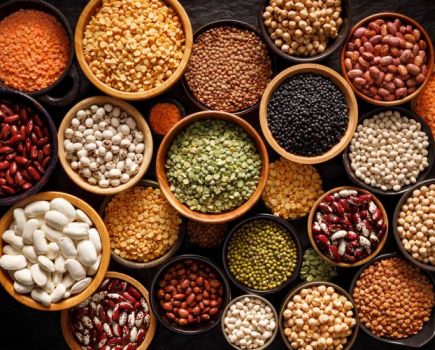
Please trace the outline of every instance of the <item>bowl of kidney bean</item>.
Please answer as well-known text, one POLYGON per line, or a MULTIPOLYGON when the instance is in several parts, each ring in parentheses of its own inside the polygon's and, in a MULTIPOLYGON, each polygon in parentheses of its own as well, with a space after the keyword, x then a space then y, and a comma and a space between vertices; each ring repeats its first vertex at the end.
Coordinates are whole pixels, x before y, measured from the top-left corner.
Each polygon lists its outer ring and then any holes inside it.
POLYGON ((39 191, 46 182, 54 170, 57 159, 57 132, 54 124, 48 112, 34 99, 22 93, 8 90, 0 90, 0 97, 0 206, 9 206, 39 191))
POLYGON ((153 280, 151 287, 151 307, 158 320, 166 327, 174 332, 186 335, 193 335, 203 333, 210 330, 219 324, 223 310, 231 299, 230 286, 223 272, 210 260, 199 255, 187 254, 173 258, 160 268, 153 280))
POLYGON ((94 294, 72 309, 64 310, 61 314, 61 326, 65 340, 70 348, 74 350, 86 349, 91 350, 103 349, 108 350, 143 350, 147 349, 155 334, 156 320, 149 307, 150 303, 147 290, 136 280, 127 275, 116 272, 107 272, 106 277, 99 288, 94 294))
POLYGON ((318 254, 327 261, 337 266, 344 267, 353 267, 362 265, 369 261, 381 251, 387 239, 388 227, 388 219, 387 214, 381 202, 372 193, 360 188, 344 186, 335 188, 322 195, 313 206, 308 219, 308 236, 311 244, 318 254))

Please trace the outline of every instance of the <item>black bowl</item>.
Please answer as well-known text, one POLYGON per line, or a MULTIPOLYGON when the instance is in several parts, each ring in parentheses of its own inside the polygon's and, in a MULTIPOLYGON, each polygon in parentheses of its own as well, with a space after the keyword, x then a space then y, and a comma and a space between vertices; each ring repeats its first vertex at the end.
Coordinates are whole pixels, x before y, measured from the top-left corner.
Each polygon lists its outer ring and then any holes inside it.
POLYGON ((219 324, 224 309, 231 299, 231 291, 229 283, 225 275, 215 263, 209 259, 199 255, 191 254, 183 254, 175 257, 166 262, 164 265, 159 268, 152 281, 150 293, 150 302, 152 310, 158 321, 171 331, 184 335, 195 335, 204 333, 211 330, 219 324), (211 322, 205 325, 201 324, 183 328, 167 321, 163 316, 161 307, 159 304, 159 300, 157 296, 157 291, 159 288, 159 282, 163 274, 164 274, 168 267, 178 262, 186 259, 190 259, 200 261, 212 267, 220 277, 225 289, 224 301, 219 311, 211 322))
POLYGON ((242 221, 238 224, 230 231, 225 240, 222 255, 224 268, 231 281, 239 288, 248 294, 267 295, 279 292, 288 286, 299 276, 303 258, 303 250, 295 229, 290 223, 283 219, 270 214, 258 214, 242 221), (230 270, 227 255, 229 241, 236 232, 244 225, 254 220, 270 220, 275 222, 285 228, 295 243, 298 253, 296 267, 293 274, 289 279, 273 289, 267 290, 258 290, 251 288, 238 280, 235 277, 230 270))
POLYGON ((153 135, 159 140, 163 139, 165 135, 161 135, 156 133, 153 129, 150 122, 150 113, 152 108, 156 105, 160 103, 170 103, 175 105, 179 108, 180 112, 181 119, 185 117, 187 115, 184 106, 177 99, 170 97, 163 97, 157 99, 151 104, 150 104, 148 109, 147 110, 147 117, 146 117, 148 124, 149 125, 153 135))
MULTIPOLYGON (((424 171, 419 174, 416 183, 417 184, 429 176, 435 159, 435 142, 430 128, 426 122, 422 118, 412 111, 399 107, 385 107, 370 111, 359 118, 358 125, 362 124, 365 119, 370 119, 375 115, 387 111, 398 111, 401 115, 415 120, 421 124, 421 129, 428 137, 428 161, 429 165, 424 171)), ((348 176, 351 181, 358 186, 366 189, 378 195, 391 196, 395 196, 403 194, 410 188, 416 184, 411 184, 403 186, 399 191, 388 190, 384 191, 377 187, 373 187, 367 184, 356 176, 351 166, 351 162, 349 157, 350 149, 350 143, 343 153, 343 165, 348 176)))
POLYGON ((264 26, 263 15, 264 10, 269 4, 270 0, 260 0, 258 11, 258 22, 261 33, 266 43, 273 52, 274 54, 287 61, 295 63, 311 63, 320 61, 328 57, 344 43, 351 29, 351 6, 349 0, 342 0, 342 10, 341 17, 343 21, 339 31, 338 37, 329 42, 325 51, 317 55, 310 57, 290 55, 285 53, 277 47, 271 38, 265 25, 264 26))
MULTIPOLYGON (((416 334, 404 339, 393 339, 383 338, 375 335, 367 328, 364 325, 360 320, 359 327, 366 333, 370 336, 377 340, 382 342, 391 344, 404 346, 406 348, 419 348, 423 346, 429 342, 435 335, 435 308, 433 308, 429 321, 425 323, 421 331, 416 334)), ((398 257, 402 257, 397 253, 388 253, 386 254, 380 255, 373 259, 358 270, 353 279, 350 286, 349 293, 353 299, 353 292, 357 281, 362 272, 367 268, 377 261, 389 258, 398 257)), ((433 276, 429 273, 423 270, 430 280, 435 288, 435 281, 433 276)))

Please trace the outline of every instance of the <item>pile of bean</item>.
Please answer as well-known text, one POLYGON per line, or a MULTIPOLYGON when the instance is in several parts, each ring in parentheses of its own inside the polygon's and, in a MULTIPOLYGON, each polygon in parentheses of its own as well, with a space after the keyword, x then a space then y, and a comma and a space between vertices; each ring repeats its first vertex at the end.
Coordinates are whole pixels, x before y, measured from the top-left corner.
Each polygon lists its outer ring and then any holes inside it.
POLYGON ((170 187, 177 199, 194 211, 205 213, 220 213, 231 210, 240 206, 249 199, 255 190, 259 181, 262 164, 261 158, 252 139, 242 128, 236 125, 222 120, 208 119, 193 123, 180 133, 174 140, 168 152, 165 168, 170 187))
POLYGON ((107 350, 134 350, 140 346, 145 338, 149 328, 151 319, 148 303, 139 290, 127 282, 116 278, 106 278, 96 292, 70 311, 70 323, 74 337, 82 347, 83 349, 92 350, 102 349, 107 350))
POLYGON ((71 168, 78 171, 80 175, 90 184, 104 188, 111 187, 116 187, 127 182, 138 173, 144 158, 145 149, 143 132, 137 128, 135 119, 119 108, 110 104, 104 104, 103 106, 93 105, 84 110, 79 110, 64 133, 65 140, 63 146, 66 153, 66 158, 71 164, 71 168))
POLYGON ((223 26, 209 29, 200 34, 195 41, 187 70, 185 74, 187 85, 197 99, 210 109, 231 112, 236 112, 250 107, 259 101, 272 75, 271 61, 266 46, 255 32, 237 27, 223 26))
POLYGON ((430 73, 427 69, 427 43, 422 37, 421 31, 409 24, 403 22, 399 19, 377 19, 356 29, 348 45, 345 55, 345 66, 348 77, 359 91, 369 97, 379 101, 392 101, 402 99, 416 91, 430 73))
POLYGON ((211 248, 216 246, 220 244, 223 240, 225 236, 227 228, 225 224, 206 224, 193 221, 189 221, 187 225, 187 232, 190 242, 203 248, 211 248))
POLYGON ((322 184, 322 180, 316 169, 312 165, 298 164, 281 157, 280 159, 274 162, 270 163, 269 174, 265 189, 261 195, 266 205, 272 213, 285 219, 296 219, 307 215, 316 201, 323 193, 322 184))
POLYGON ((174 9, 161 0, 121 0, 115 1, 103 0, 101 5, 97 9, 86 25, 82 42, 84 57, 92 72, 98 80, 115 89, 126 92, 142 92, 158 87, 173 74, 179 65, 184 54, 185 36, 181 21, 174 9))
POLYGON ((336 291, 333 287, 324 285, 319 285, 313 287, 305 288, 296 294, 288 303, 283 315, 284 320, 283 323, 284 333, 291 345, 292 349, 311 350, 342 350, 348 341, 348 337, 351 335, 356 324, 356 319, 354 314, 352 302, 345 296, 336 291))
POLYGON ((398 339, 406 338, 420 332, 424 324, 429 321, 435 302, 433 286, 429 278, 416 267, 403 259, 394 257, 377 261, 370 266, 360 275, 353 293, 353 297, 357 307, 360 320, 374 335, 385 338, 398 339))
POLYGON ((397 223, 397 229, 401 239, 404 249, 410 253, 413 258, 426 264, 435 265, 435 183, 421 186, 413 191, 411 196, 407 198, 400 211, 397 223))
POLYGON ((351 141, 349 156, 351 163, 351 167, 357 177, 372 187, 377 187, 384 191, 390 190, 399 191, 402 187, 415 183, 420 173, 428 167, 428 153, 429 139, 427 134, 423 131, 420 123, 414 119, 401 115, 399 111, 388 110, 363 121, 358 127, 351 141))
POLYGON ((277 143, 288 152, 297 155, 311 157, 324 154, 339 142, 345 133, 349 122, 349 109, 343 92, 334 84, 330 78, 310 73, 301 73, 284 80, 272 94, 267 109, 267 119, 269 128, 277 143))
POLYGON ((263 219, 256 219, 242 225, 233 235, 229 240, 227 248, 227 256, 228 266, 235 279, 244 284, 250 288, 258 290, 270 290, 278 287, 291 278, 295 272, 296 267, 298 260, 298 253, 296 244, 287 229, 283 226, 271 220, 263 219))
POLYGON ((418 95, 415 100, 415 112, 420 116, 427 122, 431 129, 435 138, 435 74, 431 74, 427 84, 423 89, 418 95))
POLYGON ((345 189, 328 195, 321 201, 316 210, 312 224, 313 239, 322 253, 335 262, 343 262, 352 264, 361 260, 373 253, 376 249, 386 233, 386 222, 384 222, 384 215, 382 210, 375 202, 371 194, 351 189, 345 189))
POLYGON ((176 211, 167 201, 159 188, 135 186, 127 190, 117 194, 111 199, 104 210, 104 221, 110 237, 111 243, 111 248, 115 254, 122 258, 138 262, 146 262, 154 260, 166 254, 179 238, 180 228, 182 221, 179 215, 176 211))
POLYGON ((277 47, 281 49, 284 53, 297 56, 314 56, 324 52, 330 40, 334 39, 338 36, 340 28, 343 22, 341 15, 342 9, 340 0, 310 1, 305 1, 269 0, 269 4, 265 8, 263 15, 264 24, 269 32, 270 37, 277 47))
POLYGON ((16 208, 13 212, 14 219, 7 230, 3 232, 2 238, 5 243, 0 261, 0 267, 9 272, 16 292, 22 294, 30 294, 31 298, 45 306, 48 306, 72 295, 80 293, 91 283, 93 275, 97 272, 100 265, 102 244, 99 232, 93 226, 92 220, 82 211, 63 198, 56 198, 50 201, 33 201, 22 208, 16 208))
POLYGON ((316 281, 329 281, 333 278, 337 276, 337 272, 335 266, 327 262, 318 255, 314 249, 310 248, 304 252, 302 267, 300 274, 301 278, 309 282, 316 281))
POLYGON ((164 313, 164 317, 170 322, 182 327, 188 327, 194 324, 206 324, 217 321, 220 312, 225 306, 225 291, 223 282, 220 276, 211 266, 204 262, 190 259, 186 259, 171 266, 164 272, 163 277, 159 282, 159 288, 157 292, 159 303, 164 313))

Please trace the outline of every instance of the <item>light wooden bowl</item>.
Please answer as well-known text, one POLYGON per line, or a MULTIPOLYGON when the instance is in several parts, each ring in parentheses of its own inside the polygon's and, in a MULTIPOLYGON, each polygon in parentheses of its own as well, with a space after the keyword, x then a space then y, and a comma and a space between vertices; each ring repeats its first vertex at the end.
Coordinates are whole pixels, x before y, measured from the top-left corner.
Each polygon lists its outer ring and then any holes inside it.
POLYGON ((297 163, 308 164, 316 164, 324 162, 334 157, 344 150, 350 141, 356 129, 358 118, 358 105, 354 94, 349 84, 345 81, 343 77, 333 70, 325 66, 318 64, 299 64, 286 69, 277 75, 268 85, 264 93, 260 104, 259 113, 260 123, 262 131, 269 145, 280 155, 287 159, 297 163), (294 154, 288 152, 277 143, 270 130, 268 125, 267 112, 269 101, 273 93, 284 81, 292 76, 301 73, 311 73, 323 76, 328 78, 344 93, 349 110, 349 120, 347 129, 344 135, 340 141, 328 151, 322 155, 311 157, 302 156, 294 154))
POLYGON ((188 63, 192 49, 193 43, 193 37, 192 28, 189 17, 181 4, 176 0, 165 0, 165 3, 174 9, 180 19, 185 35, 185 47, 183 56, 177 68, 170 77, 157 87, 143 92, 125 92, 112 88, 101 81, 94 75, 84 57, 84 51, 82 43, 82 39, 84 35, 85 28, 94 14, 101 4, 102 0, 90 0, 80 15, 77 24, 74 38, 76 55, 80 66, 87 78, 99 89, 105 93, 114 97, 127 100, 140 100, 149 99, 163 93, 171 88, 183 75, 188 63))
MULTIPOLYGON (((142 284, 135 279, 125 274, 117 272, 108 271, 104 277, 105 278, 116 278, 127 282, 132 285, 141 292, 147 303, 149 307, 150 317, 150 325, 148 329, 144 340, 137 348, 137 350, 144 350, 148 348, 154 336, 156 328, 156 319, 154 315, 151 310, 151 306, 148 292, 142 284)), ((81 350, 82 348, 76 340, 71 330, 70 323, 70 317, 69 310, 63 310, 61 314, 61 325, 62 333, 66 342, 71 350, 81 350)))
POLYGON ((269 162, 267 150, 261 138, 255 129, 246 121, 232 114, 219 111, 205 111, 194 113, 178 122, 163 139, 157 153, 156 166, 156 172, 158 181, 162 192, 172 206, 183 215, 188 218, 195 221, 212 224, 215 223, 223 223, 231 221, 245 214, 260 198, 267 181, 269 166, 269 162), (172 143, 176 136, 188 126, 198 121, 207 119, 216 119, 223 120, 241 127, 251 138, 255 144, 258 152, 261 156, 262 164, 259 181, 256 189, 248 200, 239 207, 231 211, 225 212, 218 214, 209 214, 193 211, 179 201, 170 189, 165 169, 166 157, 172 143))
MULTIPOLYGON (((30 203, 39 200, 51 200, 55 198, 62 198, 68 201, 75 207, 80 209, 86 213, 93 222, 100 234, 102 245, 101 262, 98 270, 88 287, 85 290, 78 294, 62 300, 49 306, 45 306, 35 301, 27 294, 22 294, 16 293, 13 286, 13 282, 5 270, 0 269, 0 282, 6 290, 14 299, 23 304, 34 309, 46 311, 56 311, 68 309, 78 304, 95 292, 103 280, 108 268, 110 257, 110 243, 107 231, 102 219, 94 209, 88 204, 82 200, 70 194, 59 192, 52 191, 48 192, 43 192, 36 194, 21 201, 9 209, 0 220, 0 232, 2 233, 7 230, 13 219, 13 210, 16 208, 21 208, 30 203)), ((0 245, 0 257, 2 254, 4 243, 3 239, 0 245)))
POLYGON ((348 268, 353 267, 360 266, 366 263, 375 257, 382 249, 386 242, 388 234, 388 218, 387 213, 384 207, 377 197, 376 197, 370 192, 364 189, 350 186, 341 186, 330 190, 322 195, 316 202, 313 206, 310 212, 308 219, 307 226, 307 230, 308 236, 310 243, 319 256, 331 264, 339 267, 348 268), (331 259, 322 252, 319 248, 317 244, 314 240, 312 229, 312 225, 318 206, 323 199, 328 195, 335 193, 342 190, 355 190, 362 193, 371 195, 374 197, 372 199, 378 207, 382 211, 384 223, 386 224, 385 232, 377 248, 369 255, 363 259, 351 264, 344 262, 337 262, 331 259))
POLYGON ((153 152, 153 141, 151 132, 145 119, 138 110, 128 103, 108 96, 95 96, 83 100, 72 107, 67 113, 63 119, 58 131, 58 156, 63 168, 72 181, 73 181, 80 187, 90 192, 101 195, 112 195, 123 191, 131 187, 142 179, 150 164, 153 152), (79 175, 79 173, 71 168, 70 162, 66 158, 66 153, 63 145, 65 140, 64 135, 65 129, 69 127, 72 119, 75 117, 77 112, 82 109, 89 108, 92 104, 103 105, 107 103, 117 106, 134 118, 137 124, 137 128, 143 132, 145 149, 144 154, 144 158, 138 173, 127 182, 116 187, 101 188, 97 185, 92 185, 79 175))

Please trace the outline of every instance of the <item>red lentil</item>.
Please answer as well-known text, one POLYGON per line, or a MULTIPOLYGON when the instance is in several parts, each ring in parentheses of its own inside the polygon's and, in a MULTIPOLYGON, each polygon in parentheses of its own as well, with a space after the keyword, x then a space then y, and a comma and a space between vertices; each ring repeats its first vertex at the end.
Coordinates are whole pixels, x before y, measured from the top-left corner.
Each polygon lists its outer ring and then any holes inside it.
POLYGON ((422 91, 417 97, 415 101, 415 112, 423 118, 427 122, 431 129, 434 136, 435 136, 435 74, 432 74, 427 84, 422 91))
POLYGON ((181 119, 181 113, 179 107, 173 103, 167 102, 160 102, 153 106, 150 112, 150 123, 153 130, 157 134, 162 136, 166 135, 169 130, 181 119))

